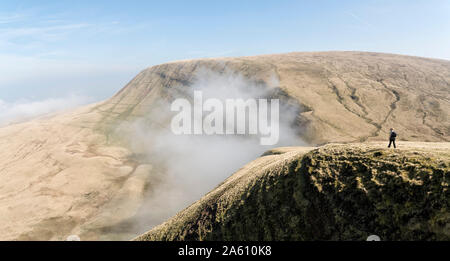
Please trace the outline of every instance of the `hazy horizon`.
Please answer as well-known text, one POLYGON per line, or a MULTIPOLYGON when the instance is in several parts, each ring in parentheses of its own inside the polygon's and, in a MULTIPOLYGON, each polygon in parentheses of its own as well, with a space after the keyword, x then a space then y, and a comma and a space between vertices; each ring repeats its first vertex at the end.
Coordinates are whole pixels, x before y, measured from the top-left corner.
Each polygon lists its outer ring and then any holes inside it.
POLYGON ((16 115, 23 107, 33 110, 32 104, 39 104, 42 111, 57 110, 64 100, 75 101, 74 105, 106 99, 118 91, 140 71, 150 66, 176 60, 216 57, 230 57, 293 52, 328 51, 362 51, 392 53, 450 60, 450 18, 450 3, 445 1, 361 1, 316 1, 312 3, 304 1, 230 1, 212 4, 207 1, 195 1, 187 3, 180 1, 163 2, 132 1, 125 5, 119 1, 38 1, 8 1, 0 3, 0 107, 4 115, 16 115), (51 101, 49 106, 45 107, 46 101, 51 101))

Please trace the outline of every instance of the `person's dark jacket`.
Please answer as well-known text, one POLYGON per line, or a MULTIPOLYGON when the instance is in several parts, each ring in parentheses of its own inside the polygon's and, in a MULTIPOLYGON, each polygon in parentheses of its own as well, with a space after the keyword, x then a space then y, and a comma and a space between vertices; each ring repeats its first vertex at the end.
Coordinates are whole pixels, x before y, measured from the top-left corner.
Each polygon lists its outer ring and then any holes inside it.
POLYGON ((395 140, 395 139, 397 135, 395 131, 391 131, 390 136, 390 140, 395 140))

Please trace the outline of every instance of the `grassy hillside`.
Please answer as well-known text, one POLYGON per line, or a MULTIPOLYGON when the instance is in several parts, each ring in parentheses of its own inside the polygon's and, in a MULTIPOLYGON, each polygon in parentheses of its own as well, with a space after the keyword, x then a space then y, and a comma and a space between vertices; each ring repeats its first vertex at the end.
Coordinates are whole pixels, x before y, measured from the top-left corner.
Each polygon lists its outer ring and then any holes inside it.
POLYGON ((139 74, 116 95, 98 108, 105 116, 103 127, 113 126, 119 120, 146 115, 152 110, 154 104, 161 100, 171 100, 183 95, 202 76, 205 69, 222 74, 229 72, 238 73, 253 82, 277 90, 276 98, 287 98, 298 106, 298 112, 296 125, 303 140, 311 144, 321 144, 331 142, 354 142, 385 139, 391 127, 395 127, 403 140, 426 141, 449 141, 450 131, 448 113, 450 109, 450 61, 391 54, 360 52, 312 52, 308 53, 293 53, 231 58, 218 58, 178 61, 150 67, 139 74), (176 86, 180 89, 173 97, 176 86))
MULTIPOLYGON (((262 88, 270 88, 271 98, 277 98, 295 108, 293 128, 300 139, 313 146, 331 142, 385 141, 390 127, 395 127, 399 140, 449 142, 450 132, 450 61, 391 54, 356 52, 310 52, 267 55, 248 57, 203 59, 172 62, 151 67, 142 71, 119 92, 108 100, 67 112, 63 112, 0 128, 0 240, 61 240, 72 234, 77 234, 84 240, 115 239, 128 239, 137 235, 132 231, 120 231, 111 236, 111 231, 135 217, 148 197, 145 193, 158 186, 160 178, 167 176, 166 167, 152 161, 157 155, 147 155, 148 148, 154 145, 138 139, 133 131, 128 136, 117 130, 128 127, 134 131, 134 120, 162 129, 167 128, 170 118, 160 113, 160 103, 182 97, 190 92, 205 70, 214 72, 213 77, 231 72, 262 88)), ((288 168, 279 161, 295 152, 260 158, 267 165, 270 158, 279 169, 288 168)), ((264 186, 278 188, 267 180, 264 186)), ((211 84, 208 88, 214 89, 217 85, 211 84)), ((144 130, 144 139, 150 135, 144 130)), ((296 202, 291 197, 288 202, 296 202)), ((264 207, 257 211, 266 211, 264 207)))
POLYGON ((450 240, 450 193, 448 189, 450 178, 450 143, 401 143, 398 149, 387 149, 385 143, 368 143, 366 144, 340 144, 328 145, 306 152, 304 148, 283 148, 269 152, 240 170, 204 197, 169 220, 137 238, 135 240, 364 240, 371 234, 379 235, 384 240, 450 240))

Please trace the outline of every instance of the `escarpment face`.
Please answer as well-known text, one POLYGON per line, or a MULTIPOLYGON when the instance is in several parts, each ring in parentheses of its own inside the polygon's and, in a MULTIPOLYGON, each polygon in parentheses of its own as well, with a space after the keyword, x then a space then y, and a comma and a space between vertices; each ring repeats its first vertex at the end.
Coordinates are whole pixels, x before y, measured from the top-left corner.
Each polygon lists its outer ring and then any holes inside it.
POLYGON ((448 61, 388 54, 353 52, 327 52, 323 53, 294 53, 236 58, 209 59, 175 62, 152 67, 143 71, 115 96, 98 108, 106 113, 105 117, 112 120, 145 115, 155 102, 166 100, 188 95, 189 90, 205 69, 220 75, 228 73, 237 74, 259 86, 279 89, 282 96, 297 103, 300 107, 296 125, 302 128, 300 135, 303 140, 313 144, 320 144, 330 142, 348 142, 385 139, 391 126, 396 128, 402 140, 433 141, 446 141, 450 131, 448 121, 450 82, 450 65, 448 61))
POLYGON ((450 238, 448 209, 450 202, 448 187, 450 179, 450 150, 449 143, 424 143, 404 142, 399 150, 385 150, 385 144, 378 143, 329 145, 318 148, 281 148, 272 151, 245 166, 200 200, 164 223, 137 238, 137 240, 363 240, 374 234, 385 240, 446 240, 450 238))
MULTIPOLYGON (((388 54, 353 52, 324 52, 320 53, 294 53, 249 57, 206 59, 174 62, 151 67, 142 71, 119 92, 108 100, 71 111, 0 128, 0 239, 62 240, 71 235, 78 235, 83 240, 130 239, 169 218, 210 191, 246 163, 252 161, 269 149, 274 154, 263 158, 261 168, 270 170, 267 174, 270 178, 262 183, 250 178, 240 192, 250 188, 249 195, 277 196, 290 202, 292 198, 307 212, 283 221, 287 224, 308 224, 320 230, 320 238, 335 238, 339 234, 321 225, 339 221, 327 219, 335 216, 330 208, 322 219, 317 216, 321 209, 307 208, 299 193, 290 194, 253 194, 268 187, 292 191, 293 180, 284 179, 281 183, 271 174, 297 173, 287 157, 279 162, 273 157, 290 155, 274 148, 261 148, 250 139, 206 139, 187 137, 175 139, 167 135, 171 119, 168 105, 176 98, 191 99, 192 91, 199 88, 206 92, 221 90, 218 95, 222 98, 237 90, 251 89, 252 98, 274 98, 280 100, 280 120, 286 128, 280 132, 280 146, 320 145, 331 142, 359 142, 387 140, 390 127, 395 128, 400 146, 402 141, 421 141, 446 142, 450 136, 449 121, 450 65, 448 61, 388 54)), ((359 197, 364 189, 375 195, 365 176, 358 176, 361 181, 350 183, 340 178, 333 180, 357 191, 343 190, 359 197)), ((218 211, 213 206, 204 209, 205 217, 190 230, 204 229, 201 239, 216 237, 209 233, 209 217, 218 211)), ((321 200, 332 200, 319 191, 319 187, 328 188, 328 173, 311 173, 311 177, 322 181, 310 184, 321 200)), ((247 229, 231 221, 223 229, 222 237, 231 238, 234 232, 247 229)), ((258 230, 257 238, 286 238, 286 232, 258 230)), ((380 233, 393 232, 390 221, 380 216, 377 224, 385 228, 380 233)), ((434 216, 433 229, 446 221, 445 214, 434 216)), ((247 179, 240 170, 227 180, 247 179)), ((392 176, 386 176, 389 180, 406 184, 421 183, 415 180, 407 183, 392 176)), ((362 237, 364 227, 372 228, 368 222, 363 226, 353 226, 362 237)), ((248 209, 263 216, 268 208, 248 209)), ((442 238, 443 234, 430 232, 427 238, 442 238)), ((271 226, 276 220, 271 216, 263 226, 271 226)), ((347 216, 339 216, 341 224, 351 221, 347 216)), ((391 207, 391 200, 381 197, 380 200, 391 207)), ((341 172, 345 164, 341 162, 335 170, 341 172)), ((417 187, 407 188, 407 193, 415 193, 417 187)), ((245 206, 233 203, 233 211, 245 206)), ((261 203, 262 198, 244 202, 261 203)), ((277 208, 275 203, 272 208, 289 212, 287 208, 277 208)), ((239 213, 223 212, 224 217, 239 213)), ((313 237, 306 233, 297 239, 313 237)), ((410 220, 413 228, 418 221, 410 220)), ((256 220, 249 219, 249 226, 256 220)), ((352 167, 364 168, 349 163, 352 167)), ((383 158, 388 163, 391 158, 383 158)))

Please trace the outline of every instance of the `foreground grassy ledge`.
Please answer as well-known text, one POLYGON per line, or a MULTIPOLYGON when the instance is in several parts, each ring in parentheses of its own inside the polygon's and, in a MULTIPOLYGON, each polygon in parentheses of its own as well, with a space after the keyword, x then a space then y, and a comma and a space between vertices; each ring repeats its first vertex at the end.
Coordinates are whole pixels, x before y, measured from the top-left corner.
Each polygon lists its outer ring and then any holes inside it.
POLYGON ((387 149, 383 143, 339 144, 328 145, 318 148, 281 148, 267 152, 261 157, 245 166, 200 200, 188 207, 166 222, 139 236, 134 240, 365 240, 370 234, 376 234, 383 240, 450 240, 449 180, 450 143, 436 143, 404 142, 396 149, 387 149))

